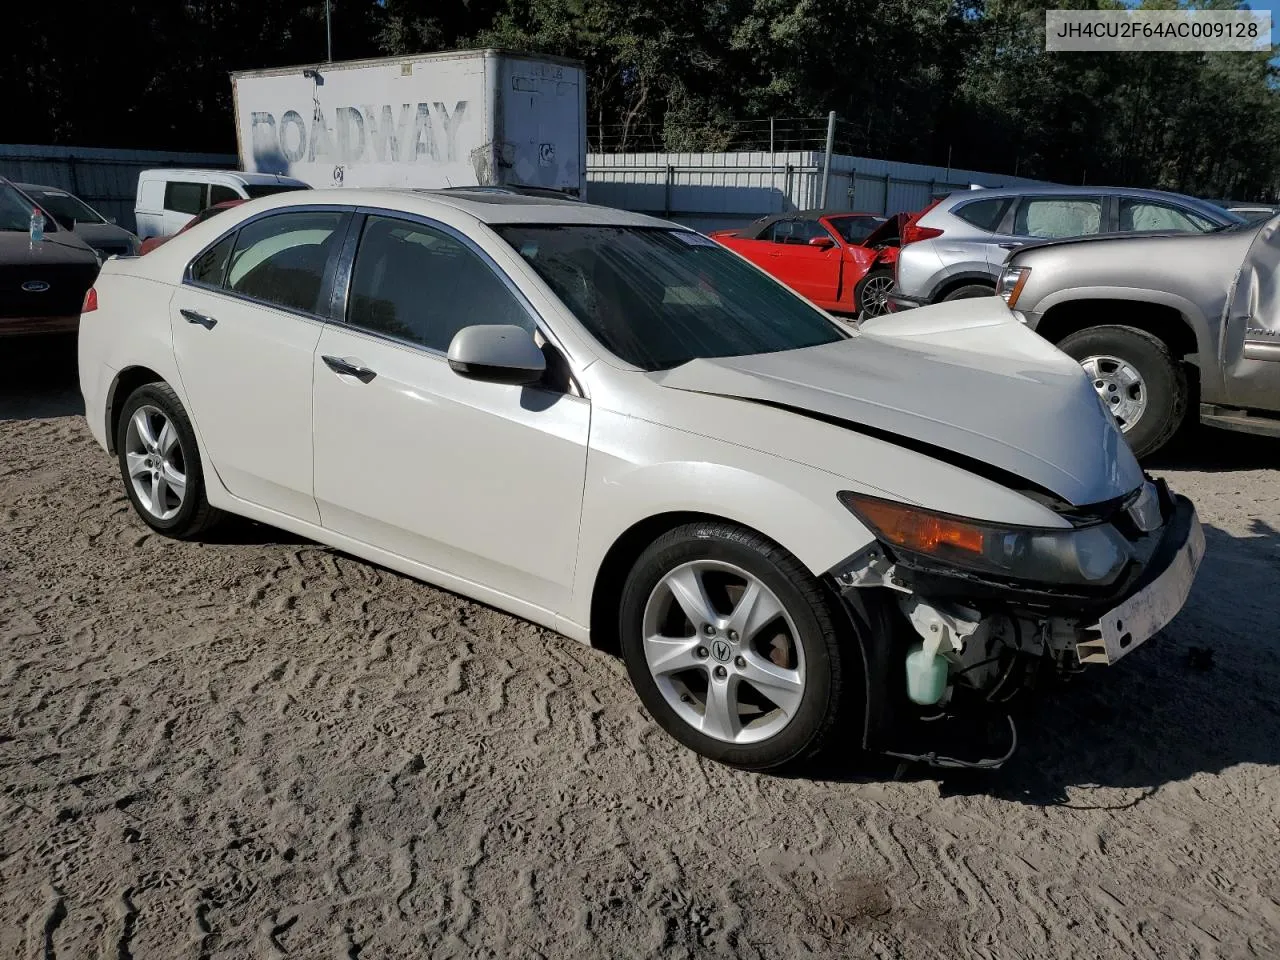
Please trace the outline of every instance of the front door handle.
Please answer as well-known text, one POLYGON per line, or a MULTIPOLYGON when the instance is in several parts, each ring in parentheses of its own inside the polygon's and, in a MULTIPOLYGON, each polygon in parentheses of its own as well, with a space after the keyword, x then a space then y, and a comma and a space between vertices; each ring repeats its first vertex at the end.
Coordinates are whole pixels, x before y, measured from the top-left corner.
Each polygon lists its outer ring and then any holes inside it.
POLYGON ((343 376, 352 376, 364 383, 368 383, 376 377, 376 372, 368 368, 337 357, 323 355, 322 358, 328 367, 336 373, 343 376))
POLYGON ((198 324, 209 330, 213 329, 217 322, 215 318, 200 313, 194 310, 183 308, 179 312, 189 323, 198 324))

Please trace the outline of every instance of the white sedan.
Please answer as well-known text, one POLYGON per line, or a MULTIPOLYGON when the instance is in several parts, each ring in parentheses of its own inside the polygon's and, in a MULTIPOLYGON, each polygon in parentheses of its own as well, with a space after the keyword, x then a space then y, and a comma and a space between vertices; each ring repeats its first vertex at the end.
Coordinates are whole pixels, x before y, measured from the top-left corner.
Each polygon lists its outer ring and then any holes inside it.
POLYGON ((993 703, 1004 701, 1039 664, 1113 663, 1161 628, 1182 607, 1204 547, 1192 504, 1145 477, 1078 365, 1019 324, 997 298, 960 301, 848 328, 700 233, 639 215, 577 203, 486 193, 341 190, 294 193, 250 202, 195 227, 142 257, 110 259, 87 297, 79 331, 80 375, 90 430, 118 461, 127 495, 144 523, 167 536, 196 539, 227 512, 266 522, 492 605, 584 642, 620 652, 644 706, 674 738, 717 761, 763 770, 809 756, 830 742, 949 764, 995 766, 1013 750, 1012 722, 988 723, 993 703))

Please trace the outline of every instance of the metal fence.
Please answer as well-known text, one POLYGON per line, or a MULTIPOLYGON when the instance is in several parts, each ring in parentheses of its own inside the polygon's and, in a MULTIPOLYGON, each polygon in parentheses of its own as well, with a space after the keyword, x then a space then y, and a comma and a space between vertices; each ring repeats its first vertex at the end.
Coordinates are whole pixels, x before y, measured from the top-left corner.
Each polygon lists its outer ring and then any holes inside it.
POLYGON ((129 230, 135 230, 134 210, 138 175, 141 170, 161 167, 236 168, 239 160, 235 155, 221 154, 64 147, 41 145, 0 145, 0 174, 15 182, 25 182, 64 189, 78 196, 105 216, 129 230))
POLYGON ((757 151, 714 153, 611 153, 587 155, 588 199, 592 202, 655 215, 704 230, 734 227, 772 213, 818 208, 825 192, 826 208, 888 214, 921 209, 939 195, 976 186, 997 187, 1041 182, 1018 177, 833 154, 829 163, 824 152, 808 150, 783 152, 757 151))

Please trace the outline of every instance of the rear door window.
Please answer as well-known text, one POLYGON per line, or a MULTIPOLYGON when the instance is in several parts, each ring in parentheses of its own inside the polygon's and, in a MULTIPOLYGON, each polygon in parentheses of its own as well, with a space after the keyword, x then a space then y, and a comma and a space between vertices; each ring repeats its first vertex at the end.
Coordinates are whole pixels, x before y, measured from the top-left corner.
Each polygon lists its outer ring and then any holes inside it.
POLYGON ((1203 216, 1184 209, 1139 198, 1121 197, 1119 201, 1119 229, 1124 232, 1139 231, 1205 232, 1213 229, 1216 225, 1203 216))
POLYGON ((1062 239, 1100 233, 1102 220, 1102 197, 1024 197, 1015 217, 1013 233, 1018 236, 1048 239, 1062 239))
POLYGON ((328 262, 337 244, 337 232, 345 214, 338 211, 294 211, 270 216, 251 222, 239 231, 226 271, 225 288, 229 291, 274 305, 315 314, 321 312, 322 288, 328 262))
POLYGON ((963 204, 955 209, 954 214, 969 224, 989 232, 997 231, 1013 199, 1012 197, 983 199, 963 204))
POLYGON ((206 188, 205 184, 182 181, 167 181, 165 187, 164 204, 165 210, 186 214, 195 215, 205 208, 205 194, 206 188))

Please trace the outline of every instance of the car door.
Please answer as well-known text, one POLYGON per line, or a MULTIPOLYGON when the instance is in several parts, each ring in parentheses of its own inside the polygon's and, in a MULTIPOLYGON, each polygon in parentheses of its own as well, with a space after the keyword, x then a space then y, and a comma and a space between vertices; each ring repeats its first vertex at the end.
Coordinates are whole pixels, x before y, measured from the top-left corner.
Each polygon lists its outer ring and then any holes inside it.
POLYGON ((562 610, 571 590, 585 474, 590 405, 559 382, 523 387, 463 378, 452 370, 445 354, 455 333, 476 324, 516 324, 534 332, 539 327, 531 309, 508 278, 471 242, 443 224, 371 212, 362 224, 340 311, 345 321, 323 329, 314 360, 315 491, 324 526, 339 534, 550 610, 562 610))
POLYGON ((774 225, 774 245, 772 274, 802 295, 814 301, 830 303, 836 301, 840 280, 842 249, 836 239, 818 220, 798 219, 781 221, 774 225), (812 246, 810 240, 825 238, 831 245, 824 247, 812 246))
POLYGON ((312 366, 332 286, 333 268, 350 214, 338 209, 301 208, 251 219, 195 257, 171 302, 172 338, 180 376, 206 462, 233 496, 314 524, 320 520, 312 489, 312 366))
POLYGON ((1221 338, 1222 360, 1227 404, 1238 407, 1280 413, 1280 230, 1268 224, 1260 229, 1252 243, 1239 273, 1225 312, 1225 326, 1221 338))

